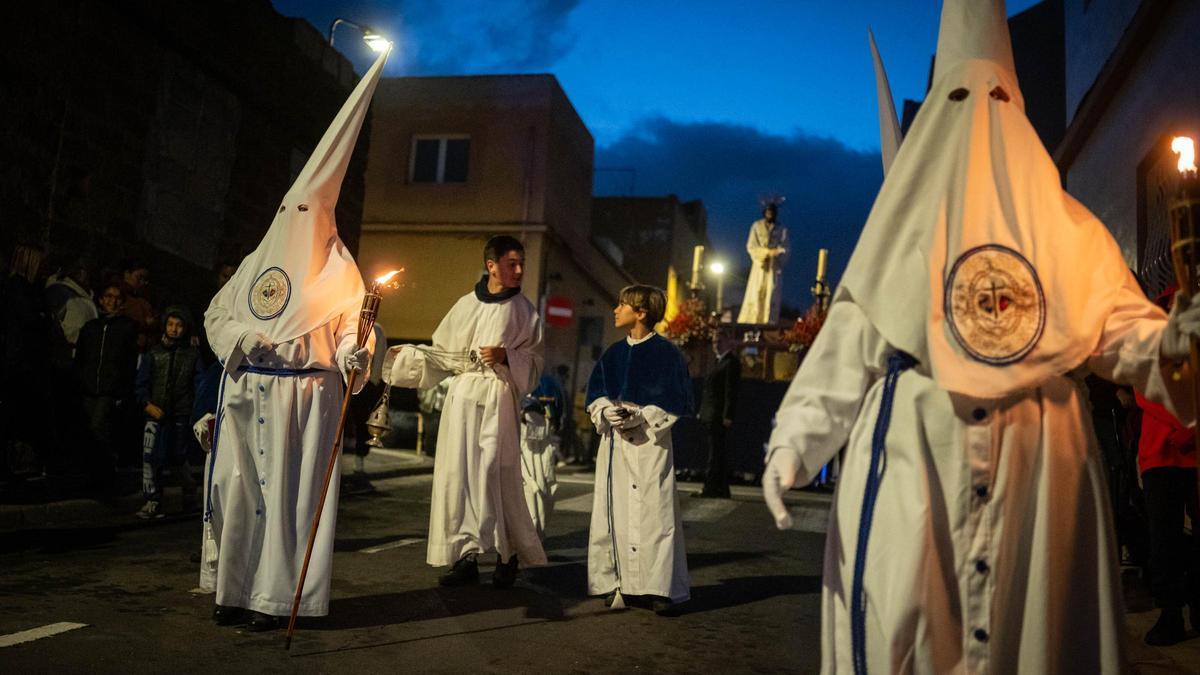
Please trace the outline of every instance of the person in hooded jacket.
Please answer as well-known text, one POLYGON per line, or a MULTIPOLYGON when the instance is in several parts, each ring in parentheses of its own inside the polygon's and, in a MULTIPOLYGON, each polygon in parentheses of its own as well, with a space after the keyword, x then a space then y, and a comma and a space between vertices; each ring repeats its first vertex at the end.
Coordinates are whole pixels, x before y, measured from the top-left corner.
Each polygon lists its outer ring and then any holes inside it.
POLYGON ((179 306, 171 306, 164 313, 161 339, 145 353, 137 374, 137 397, 145 416, 143 439, 143 492, 146 502, 137 515, 142 519, 162 518, 163 471, 171 466, 183 488, 183 508, 185 512, 195 507, 196 486, 187 459, 187 455, 196 382, 202 371, 198 349, 190 345, 191 316, 187 309, 179 306))

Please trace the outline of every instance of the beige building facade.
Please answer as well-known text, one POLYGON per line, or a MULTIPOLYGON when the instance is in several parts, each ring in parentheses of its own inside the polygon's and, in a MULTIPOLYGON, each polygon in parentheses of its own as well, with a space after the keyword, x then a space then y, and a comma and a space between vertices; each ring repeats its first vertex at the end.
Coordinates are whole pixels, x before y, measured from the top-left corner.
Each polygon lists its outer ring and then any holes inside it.
POLYGON ((594 244, 591 232, 593 138, 552 75, 491 76, 385 78, 380 83, 373 104, 359 265, 368 277, 392 268, 404 268, 404 287, 384 300, 379 319, 391 343, 428 341, 441 318, 458 298, 469 291, 484 272, 482 251, 489 236, 508 233, 522 240, 527 251, 523 293, 542 310, 549 298, 571 305, 575 314, 566 326, 545 326, 546 372, 568 367, 567 385, 578 394, 602 348, 621 336, 612 326, 611 312, 619 289, 633 281, 612 254, 594 244))

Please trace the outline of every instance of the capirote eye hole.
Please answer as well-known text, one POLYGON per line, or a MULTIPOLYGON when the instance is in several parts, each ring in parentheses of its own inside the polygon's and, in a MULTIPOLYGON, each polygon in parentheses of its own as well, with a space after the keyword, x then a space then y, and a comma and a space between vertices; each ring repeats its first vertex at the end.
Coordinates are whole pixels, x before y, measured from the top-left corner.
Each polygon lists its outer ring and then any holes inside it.
POLYGON ((286 209, 286 205, 281 205, 281 206, 279 210, 280 213, 284 212, 286 209))
POLYGON ((299 211, 304 212, 308 211, 308 206, 304 204, 300 204, 297 208, 299 211))
POLYGON ((948 96, 949 100, 954 101, 961 101, 967 98, 969 94, 969 90, 965 88, 960 88, 953 89, 948 96))
POLYGON ((997 86, 991 90, 989 94, 991 98, 1006 102, 1010 102, 1010 98, 1006 91, 1000 86, 997 86))

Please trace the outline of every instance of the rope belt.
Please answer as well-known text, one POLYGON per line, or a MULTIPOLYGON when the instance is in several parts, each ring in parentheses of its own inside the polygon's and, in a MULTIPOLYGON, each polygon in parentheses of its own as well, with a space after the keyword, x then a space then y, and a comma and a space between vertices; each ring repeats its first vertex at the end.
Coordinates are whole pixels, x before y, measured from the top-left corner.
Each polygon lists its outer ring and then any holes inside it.
POLYGON ((854 672, 858 675, 866 675, 867 670, 865 633, 866 629, 864 579, 867 549, 875 504, 881 482, 886 466, 886 436, 890 423, 896 387, 900 374, 916 365, 915 359, 904 352, 896 352, 889 357, 887 373, 881 398, 880 409, 873 435, 869 470, 864 492, 853 575, 851 599, 851 632, 854 672))
MULTIPOLYGON (((204 522, 211 522, 213 513, 212 498, 213 479, 219 443, 220 432, 224 413, 224 406, 223 402, 226 382, 229 377, 228 373, 223 373, 219 390, 217 411, 210 451, 208 476, 206 482, 206 492, 204 522)), ((273 368, 243 364, 238 366, 237 371, 254 374, 281 377, 295 377, 338 372, 322 368, 304 368, 300 369, 284 368, 273 368)))
POLYGON ((240 372, 247 372, 255 374, 267 375, 281 377, 290 377, 310 375, 325 372, 337 372, 328 369, 318 368, 291 369, 287 368, 273 368, 242 364, 236 369, 240 372))

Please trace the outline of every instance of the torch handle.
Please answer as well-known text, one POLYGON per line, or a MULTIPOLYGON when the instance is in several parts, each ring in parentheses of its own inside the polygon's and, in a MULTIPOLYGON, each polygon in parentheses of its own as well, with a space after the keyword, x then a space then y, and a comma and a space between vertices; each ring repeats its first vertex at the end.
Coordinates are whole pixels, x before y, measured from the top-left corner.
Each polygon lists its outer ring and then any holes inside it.
POLYGON ((286 636, 285 649, 290 650, 290 646, 306 577, 322 513, 333 474, 339 460, 343 434, 348 415, 349 405, 359 370, 351 370, 347 377, 347 386, 342 405, 334 439, 333 450, 325 474, 321 494, 313 519, 304 559, 294 598, 286 636))
MULTIPOLYGON (((285 650, 290 649, 299 607, 315 541, 332 476, 339 460, 343 436, 351 400, 359 373, 358 369, 351 369, 347 375, 346 388, 334 437, 333 448, 326 471, 318 505, 314 513, 305 555, 297 585, 286 635, 285 650)), ((380 298, 377 285, 365 296, 357 329, 356 344, 358 349, 364 348, 372 333, 380 298)))

